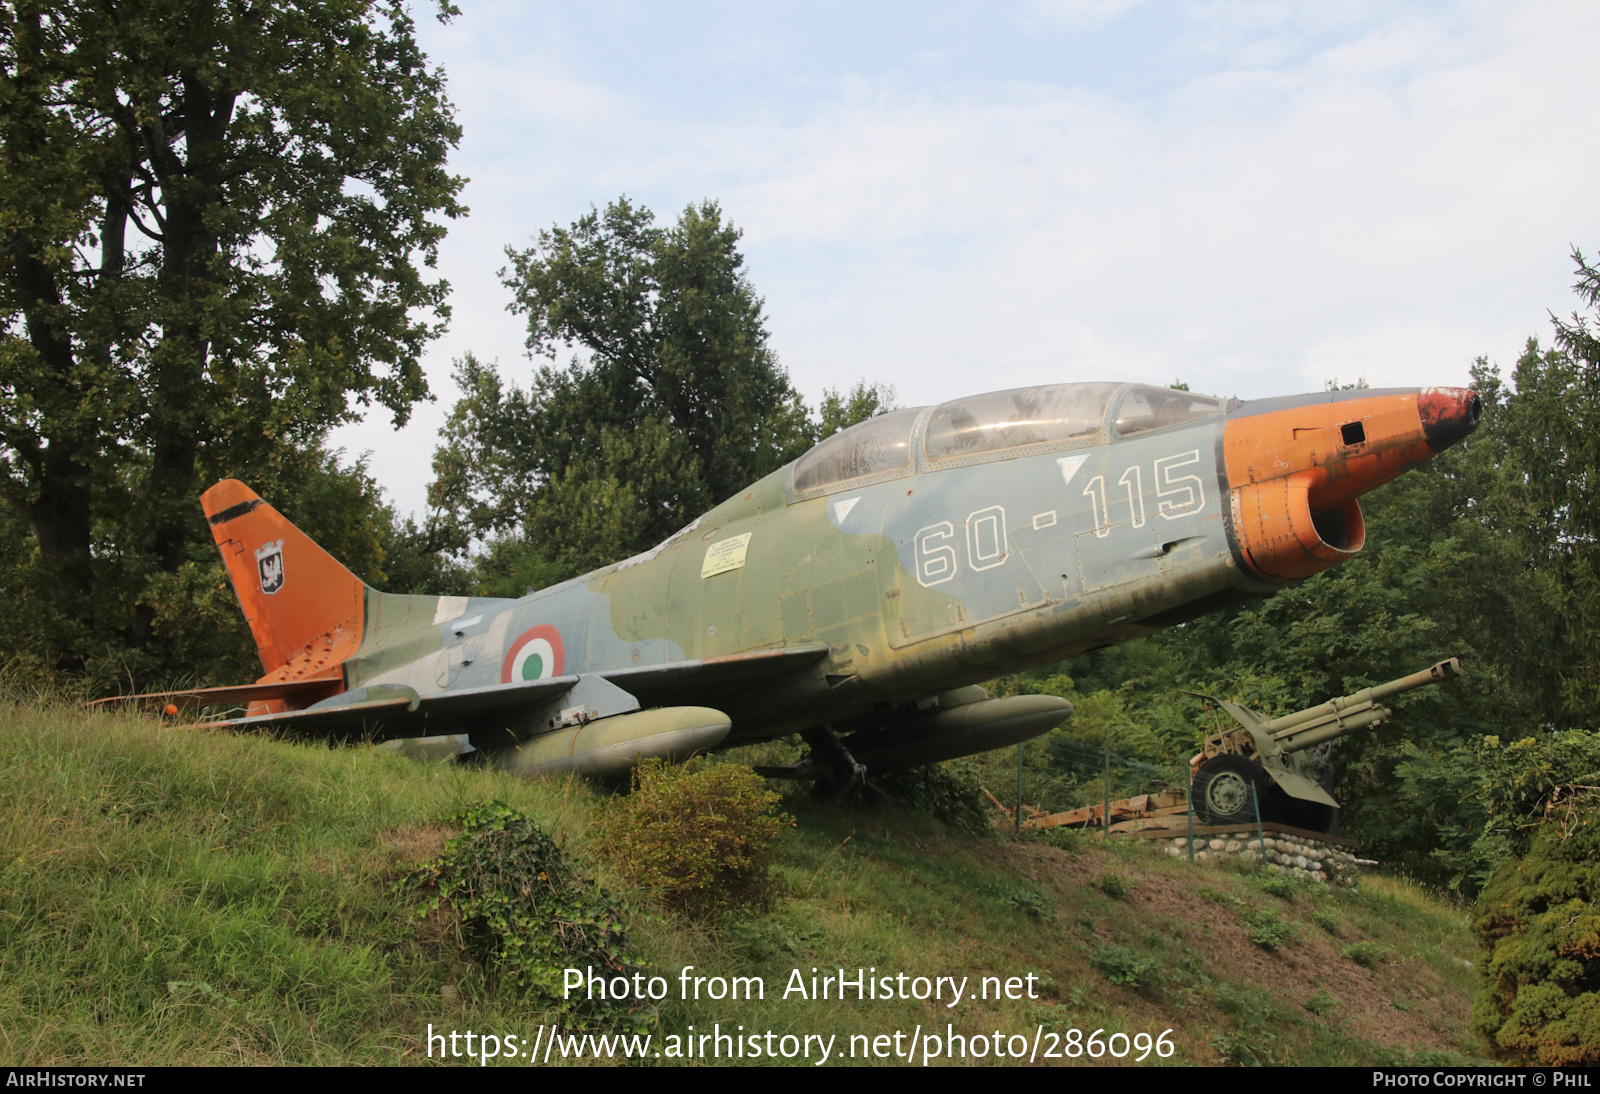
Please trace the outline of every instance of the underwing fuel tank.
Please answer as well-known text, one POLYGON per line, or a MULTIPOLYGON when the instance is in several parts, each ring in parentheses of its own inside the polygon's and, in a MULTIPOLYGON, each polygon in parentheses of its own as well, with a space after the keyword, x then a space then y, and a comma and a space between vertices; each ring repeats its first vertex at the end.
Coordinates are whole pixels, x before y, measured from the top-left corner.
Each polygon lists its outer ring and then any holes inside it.
POLYGON ((510 747, 496 748, 489 755, 489 762, 501 770, 524 776, 553 776, 576 774, 606 781, 624 779, 641 759, 660 759, 675 763, 720 746, 732 726, 728 715, 708 707, 681 706, 615 715, 537 736, 510 747))
POLYGON ((1004 698, 986 699, 927 714, 913 716, 882 729, 863 731, 845 741, 856 758, 875 773, 900 770, 1010 746, 1040 736, 1064 722, 1072 714, 1072 704, 1063 698, 1044 695, 1021 695, 1004 698))
MULTIPOLYGON (((897 771, 1010 746, 1044 734, 1064 722, 1072 714, 1072 703, 1056 696, 1026 695, 990 699, 981 688, 967 687, 939 696, 944 708, 916 714, 857 731, 839 742, 856 761, 875 773, 897 771)), ((805 779, 826 778, 827 755, 818 756, 815 747, 812 754, 788 767, 764 767, 756 770, 767 777, 805 779)))

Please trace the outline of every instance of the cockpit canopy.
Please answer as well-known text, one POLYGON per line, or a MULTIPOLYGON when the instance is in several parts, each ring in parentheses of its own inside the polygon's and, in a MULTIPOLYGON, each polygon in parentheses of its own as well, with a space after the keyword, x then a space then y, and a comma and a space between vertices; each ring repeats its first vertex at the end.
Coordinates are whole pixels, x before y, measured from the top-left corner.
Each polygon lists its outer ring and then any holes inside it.
MULTIPOLYGON (((1085 382, 1017 388, 965 397, 935 406, 929 414, 923 437, 923 453, 930 464, 1093 438, 1104 430, 1108 408, 1119 391, 1123 392, 1115 420, 1115 435, 1124 437, 1179 424, 1220 413, 1219 399, 1172 389, 1110 382, 1085 382)), ((861 422, 824 440, 795 462, 792 489, 801 495, 847 483, 860 483, 909 471, 912 465, 912 441, 916 423, 927 407, 895 411, 861 422)))
POLYGON ((1118 436, 1126 436, 1180 424, 1219 413, 1221 408, 1219 399, 1174 389, 1149 386, 1133 386, 1124 396, 1119 407, 1115 424, 1118 436))
POLYGON ((932 411, 925 434, 924 448, 929 461, 938 461, 1057 442, 1096 435, 1101 430, 1109 401, 1121 385, 1116 383, 1075 383, 1011 389, 971 396, 941 404, 932 411))
POLYGON ((795 463, 793 486, 796 493, 804 493, 849 480, 861 479, 907 468, 911 462, 911 436, 916 420, 925 408, 919 407, 889 412, 857 424, 830 436, 814 447, 795 463))

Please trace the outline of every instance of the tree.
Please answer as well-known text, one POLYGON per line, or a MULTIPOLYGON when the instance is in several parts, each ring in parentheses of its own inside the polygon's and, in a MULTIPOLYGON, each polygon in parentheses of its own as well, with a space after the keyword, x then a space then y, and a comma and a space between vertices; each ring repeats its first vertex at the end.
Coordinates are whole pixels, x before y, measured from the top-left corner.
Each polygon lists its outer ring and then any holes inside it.
POLYGON ((853 425, 898 408, 893 385, 869 384, 864 380, 857 382, 847 393, 842 394, 836 389, 825 389, 820 408, 820 420, 815 431, 818 441, 853 425))
MULTIPOLYGON (((1529 516, 1540 564, 1549 571, 1555 589, 1545 608, 1558 622, 1563 640, 1552 663, 1560 693, 1563 721, 1592 724, 1600 714, 1600 342, 1585 316, 1575 313, 1569 322, 1555 317, 1554 347, 1544 351, 1531 339, 1515 370, 1514 379, 1518 394, 1511 403, 1515 424, 1511 454, 1524 472, 1533 501, 1529 516)), ((1600 271, 1574 250, 1578 279, 1575 289, 1585 305, 1600 318, 1600 271)))
POLYGON ((527 316, 529 352, 551 358, 570 346, 577 350, 567 368, 541 367, 528 391, 504 385, 495 369, 466 357, 456 373, 465 396, 452 413, 436 458, 432 498, 451 543, 518 533, 574 573, 649 547, 698 514, 799 455, 814 441, 814 427, 768 343, 762 302, 750 285, 737 244, 741 234, 711 201, 688 207, 672 227, 657 227, 651 212, 622 198, 564 228, 551 227, 527 250, 507 249, 511 264, 501 275, 514 296, 512 310, 527 316))
MULTIPOLYGON (((268 480, 362 404, 378 403, 400 423, 426 391, 419 354, 447 317, 444 281, 426 276, 445 228, 437 219, 464 213, 444 160, 460 135, 438 71, 427 66, 403 7, 377 0, 140 0, 15 0, 0 7, 0 496, 28 526, 37 552, 36 582, 48 591, 58 620, 94 616, 109 587, 144 571, 171 578, 208 539, 195 499, 198 489, 227 474, 268 480)), ((119 623, 136 644, 149 640, 154 622, 148 596, 133 588, 139 610, 119 623)))
POLYGON ((1480 897, 1475 926, 1480 945, 1479 987, 1471 1021, 1493 1057, 1516 1064, 1552 1066, 1593 1065, 1600 1061, 1600 918, 1593 903, 1600 894, 1600 821, 1596 815, 1595 779, 1600 776, 1600 744, 1591 732, 1568 731, 1539 740, 1532 738, 1486 749, 1499 819, 1514 830, 1523 857, 1504 860, 1480 897))

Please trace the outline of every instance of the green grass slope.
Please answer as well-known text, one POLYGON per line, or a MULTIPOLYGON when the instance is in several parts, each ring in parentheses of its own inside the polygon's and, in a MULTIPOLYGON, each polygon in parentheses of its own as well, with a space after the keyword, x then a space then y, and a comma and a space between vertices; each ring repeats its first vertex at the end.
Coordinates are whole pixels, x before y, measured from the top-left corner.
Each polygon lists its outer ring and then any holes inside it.
MULTIPOLYGON (((828 1038, 829 1065, 912 1059, 954 1064, 1131 1062, 1165 1032, 1170 1057, 1147 1050, 1145 1064, 1447 1062, 1476 1057, 1467 1027, 1474 976, 1467 914, 1400 880, 1370 877, 1359 894, 1273 888, 1264 875, 1178 862, 1149 845, 1066 838, 1052 842, 956 834, 923 816, 886 809, 839 811, 793 798, 779 866, 782 894, 770 913, 714 931, 663 915, 637 914, 630 927, 634 948, 670 991, 653 1009, 646 1062, 671 1063, 746 1048, 745 1063, 817 1063, 828 1038), (784 989, 843 968, 918 991, 938 976, 968 980, 960 1005, 941 999, 812 999, 784 989), (695 977, 761 977, 764 999, 678 999, 685 965, 695 977), (1035 998, 1003 998, 1005 980, 1032 976, 1035 998), (1117 1053, 1091 1058, 1080 1046, 1096 1029, 1117 1053), (968 1039, 951 1061, 948 1031, 968 1039), (976 999, 986 976, 996 996, 976 999)), ((535 819, 586 872, 616 889, 591 824, 612 799, 580 783, 526 782, 471 768, 421 765, 362 749, 333 750, 230 735, 164 730, 145 720, 13 702, 0 705, 0 1055, 11 1065, 438 1063, 445 1050, 424 1032, 493 1033, 502 1044, 551 1046, 540 1007, 496 987, 462 950, 447 912, 416 918, 422 900, 395 884, 452 836, 450 818, 471 804, 497 798, 535 819)), ((597 1062, 577 1054, 562 1040, 548 1063, 597 1062)), ((649 909, 649 893, 623 893, 635 908, 649 909)))

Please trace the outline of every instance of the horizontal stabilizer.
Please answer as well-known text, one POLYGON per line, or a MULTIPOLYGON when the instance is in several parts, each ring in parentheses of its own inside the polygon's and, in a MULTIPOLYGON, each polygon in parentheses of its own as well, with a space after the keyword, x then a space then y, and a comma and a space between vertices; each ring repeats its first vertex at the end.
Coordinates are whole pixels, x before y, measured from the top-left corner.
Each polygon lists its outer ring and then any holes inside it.
POLYGON ((404 684, 380 684, 341 693, 305 709, 207 723, 206 728, 267 729, 316 738, 384 740, 470 732, 477 738, 490 741, 504 734, 508 742, 577 722, 587 722, 640 709, 636 698, 599 675, 560 677, 422 696, 404 684))
POLYGON ((379 694, 363 697, 364 688, 348 694, 351 699, 327 706, 315 706, 304 710, 288 711, 201 724, 184 728, 270 729, 294 735, 322 738, 360 738, 385 739, 396 736, 420 736, 425 719, 419 712, 421 701, 415 690, 399 685, 387 685, 369 690, 379 694), (417 726, 417 732, 404 732, 404 727, 417 726))
POLYGON ((140 711, 161 711, 170 706, 182 711, 210 708, 246 707, 256 702, 283 701, 299 705, 310 705, 338 693, 343 686, 343 681, 335 679, 291 680, 272 683, 148 693, 113 697, 94 701, 85 705, 94 708, 130 704, 140 711))

